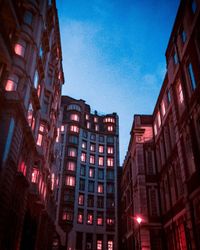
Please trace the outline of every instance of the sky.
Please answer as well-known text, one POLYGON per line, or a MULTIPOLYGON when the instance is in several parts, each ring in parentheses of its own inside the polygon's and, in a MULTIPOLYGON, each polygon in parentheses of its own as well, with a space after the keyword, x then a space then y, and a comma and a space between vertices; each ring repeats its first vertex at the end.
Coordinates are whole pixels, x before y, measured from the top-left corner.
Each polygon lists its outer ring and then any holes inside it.
POLYGON ((65 78, 65 83, 61 94, 70 96, 77 99, 83 99, 90 105, 92 109, 104 114, 116 112, 119 116, 120 146, 120 163, 123 163, 128 147, 130 136, 130 132, 134 114, 152 114, 164 77, 166 69, 165 53, 179 4, 179 0, 82 0, 57 0, 57 6, 59 18, 63 61, 63 67, 65 78))

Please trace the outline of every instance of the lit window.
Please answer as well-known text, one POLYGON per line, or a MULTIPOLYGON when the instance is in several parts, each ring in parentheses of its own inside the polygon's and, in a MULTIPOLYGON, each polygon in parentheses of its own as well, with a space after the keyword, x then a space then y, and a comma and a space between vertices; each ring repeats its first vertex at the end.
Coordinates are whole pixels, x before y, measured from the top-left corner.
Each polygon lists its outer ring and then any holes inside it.
POLYGON ((34 76, 34 87, 36 90, 38 86, 39 78, 38 71, 36 69, 34 76))
POLYGON ((113 154, 114 152, 114 148, 112 146, 108 146, 107 149, 107 153, 109 154, 113 154))
POLYGON ((33 129, 31 130, 34 130, 35 124, 35 118, 33 117, 33 113, 34 111, 33 110, 32 103, 30 103, 28 109, 27 118, 29 126, 33 129))
POLYGON ((161 125, 161 118, 159 110, 157 115, 158 123, 159 128, 161 125))
POLYGON ((87 224, 91 224, 89 225, 93 224, 93 213, 92 212, 88 212, 87 217, 87 224))
POLYGON ((95 144, 90 144, 90 151, 94 152, 95 150, 95 144))
POLYGON ((41 91, 41 87, 40 84, 38 84, 37 93, 38 98, 40 98, 41 91))
POLYGON ((66 176, 66 185, 69 186, 75 186, 75 177, 73 176, 66 176))
POLYGON ((80 224, 84 223, 83 222, 83 212, 79 211, 77 217, 77 222, 80 224))
POLYGON ((99 153, 103 153, 104 151, 104 146, 103 145, 99 145, 99 153))
POLYGON ((41 124, 39 128, 38 134, 37 143, 38 146, 42 146, 43 141, 43 137, 45 130, 45 125, 41 124))
POLYGON ((192 89, 193 91, 197 86, 195 79, 193 68, 192 64, 190 63, 189 62, 188 68, 188 72, 189 76, 192 89))
POLYGON ((24 57, 25 54, 26 44, 24 41, 21 40, 19 41, 15 44, 14 50, 17 55, 24 57))
POLYGON ((84 205, 84 195, 83 194, 79 194, 78 201, 79 206, 80 205, 84 205))
POLYGON ((111 125, 110 124, 107 128, 108 131, 111 132, 113 131, 113 126, 111 125))
POLYGON ((97 240, 97 250, 102 250, 103 248, 102 244, 102 240, 97 240))
POLYGON ((87 120, 89 120, 89 115, 87 113, 85 116, 86 121, 87 120))
POLYGON ((182 104, 184 100, 182 86, 180 80, 177 85, 177 93, 179 102, 182 104))
POLYGON ((114 225, 114 219, 112 218, 107 218, 107 220, 106 221, 108 225, 114 225))
POLYGON ((18 82, 19 81, 19 77, 17 75, 13 74, 9 75, 9 76, 6 82, 5 89, 7 91, 16 91, 18 82))
POLYGON ((98 187, 97 189, 98 193, 103 193, 104 192, 103 188, 103 184, 100 184, 99 182, 98 187))
POLYGON ((94 155, 90 155, 90 161, 89 159, 90 164, 95 164, 95 156, 94 155))
POLYGON ((71 171, 75 171, 76 167, 76 163, 72 161, 68 161, 67 164, 67 170, 71 171))
POLYGON ((99 166, 103 166, 104 164, 104 157, 100 156, 98 160, 98 164, 99 166))
POLYGON ((99 131, 99 125, 97 124, 95 124, 95 131, 99 131))
POLYGON ((38 181, 39 174, 39 170, 35 168, 33 168, 32 170, 31 179, 32 184, 33 183, 37 183, 38 181))
POLYGON ((73 220, 73 213, 70 211, 63 211, 62 218, 62 220, 71 221, 73 220))
POLYGON ((25 162, 23 161, 21 161, 18 167, 18 172, 20 172, 25 176, 26 176, 26 172, 27 168, 25 162))
POLYGON ((114 159, 112 158, 107 158, 107 166, 112 167, 114 166, 114 159))
POLYGON ((113 250, 114 249, 113 246, 113 241, 109 240, 108 243, 108 248, 106 249, 110 250, 113 250))
POLYGON ((77 149, 75 148, 68 148, 68 156, 72 157, 76 157, 77 155, 77 149))
POLYGON ((155 122, 154 127, 154 134, 157 135, 157 126, 155 122))
POLYGON ((65 126, 63 125, 61 125, 61 132, 64 132, 65 128, 65 126))
POLYGON ((104 117, 104 122, 109 123, 115 123, 115 119, 112 117, 106 117, 105 119, 104 117))
POLYGON ((97 123, 98 122, 98 118, 96 117, 94 117, 94 122, 97 123))
POLYGON ((165 106, 165 102, 163 100, 161 104, 162 116, 164 116, 166 112, 165 106))
POLYGON ((77 114, 71 114, 70 116, 70 120, 77 121, 79 121, 79 115, 77 114))
POLYGON ((101 213, 97 214, 97 225, 103 225, 103 214, 99 214, 101 213))
POLYGON ((83 141, 82 142, 81 147, 83 148, 81 149, 86 149, 87 147, 87 142, 83 141))
POLYGON ((87 122, 87 129, 90 129, 90 124, 91 126, 90 122, 87 122))
POLYGON ((24 23, 28 24, 29 25, 33 24, 32 23, 33 16, 31 12, 30 11, 26 11, 24 15, 24 23))
POLYGON ((79 127, 74 125, 71 125, 70 127, 70 131, 73 132, 78 133, 79 131, 79 127))
POLYGON ((57 133, 56 142, 59 142, 60 134, 60 128, 57 128, 57 133))
POLYGON ((54 190, 55 180, 55 175, 56 174, 52 173, 51 178, 51 190, 54 190))
POLYGON ((82 162, 86 162, 86 153, 82 152, 81 155, 81 160, 82 162))
POLYGON ((94 168, 89 168, 89 176, 90 178, 94 178, 95 171, 94 168))

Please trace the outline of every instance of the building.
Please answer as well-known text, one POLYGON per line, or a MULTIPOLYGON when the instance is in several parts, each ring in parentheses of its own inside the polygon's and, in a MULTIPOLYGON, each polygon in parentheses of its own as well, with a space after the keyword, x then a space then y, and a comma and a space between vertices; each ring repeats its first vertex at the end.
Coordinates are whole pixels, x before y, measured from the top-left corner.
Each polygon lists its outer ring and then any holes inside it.
POLYGON ((101 115, 96 112, 92 112, 89 105, 82 100, 77 100, 67 96, 62 96, 63 120, 60 133, 62 148, 62 169, 60 179, 59 203, 57 219, 58 224, 63 246, 68 250, 77 249, 77 250, 84 249, 99 249, 117 250, 118 238, 117 230, 118 222, 118 210, 117 206, 118 202, 117 194, 118 186, 117 180, 119 161, 119 141, 118 134, 119 132, 118 117, 116 113, 101 115))
MULTIPOLYGON (((152 115, 148 123, 149 128, 153 131, 150 146, 151 152, 145 149, 149 143, 144 140, 146 128, 144 128, 143 115, 135 116, 128 152, 124 163, 123 170, 122 184, 123 188, 122 205, 129 189, 126 179, 130 171, 132 174, 131 179, 133 191, 131 198, 133 208, 130 212, 133 217, 137 219, 137 212, 141 216, 142 220, 141 224, 139 225, 142 249, 172 249, 176 250, 183 249, 200 249, 200 173, 199 169, 200 163, 200 77, 199 69, 200 65, 200 1, 194 0, 181 1, 177 15, 166 51, 167 71, 152 115), (157 227, 153 234, 150 225, 150 215, 157 210, 157 217, 154 216, 154 225, 157 227), (140 146, 143 150, 143 154, 138 154, 135 150, 140 146), (151 194, 147 192, 147 187, 154 186, 151 194), (151 168, 151 179, 147 173, 151 168), (142 199, 142 204, 138 203, 138 199, 142 199), (137 135, 140 141, 134 140, 137 135), (149 243, 146 246, 147 238, 149 243), (140 169, 140 174, 136 172, 140 169), (162 246, 159 246, 161 240, 162 246), (152 166, 149 170, 148 166, 152 166)), ((126 230, 123 235, 126 245, 129 245, 128 239, 132 233, 138 234, 135 225, 137 222, 134 220, 129 230, 126 230)), ((122 218, 126 215, 125 211, 122 218)), ((127 249, 133 249, 128 246, 127 249)))
POLYGON ((0 249, 4 250, 23 249, 51 249, 52 245, 56 246, 59 242, 52 242, 58 236, 55 229, 56 203, 57 168, 56 141, 61 94, 61 90, 63 82, 62 59, 59 28, 56 6, 54 1, 45 1, 19 0, 15 1, 0 1, 0 83, 0 249))

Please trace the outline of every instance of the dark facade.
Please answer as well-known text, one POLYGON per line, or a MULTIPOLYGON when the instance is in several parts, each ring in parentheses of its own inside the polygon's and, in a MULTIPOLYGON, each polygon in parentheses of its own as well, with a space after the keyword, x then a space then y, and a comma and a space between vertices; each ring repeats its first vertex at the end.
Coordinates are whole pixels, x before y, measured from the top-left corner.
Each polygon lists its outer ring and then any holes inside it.
POLYGON ((123 224, 128 224, 123 233, 124 249, 132 249, 131 244, 137 240, 139 228, 141 242, 139 247, 135 242, 135 249, 156 249, 167 249, 171 250, 188 249, 200 249, 200 168, 200 70, 200 17, 199 13, 200 9, 200 1, 181 1, 173 29, 170 38, 166 52, 167 70, 165 77, 153 114, 149 116, 148 125, 146 123, 146 116, 140 115, 135 116, 127 155, 124 162, 122 182, 123 192, 121 201, 124 207, 123 224), (147 126, 153 132, 148 140, 145 139, 147 130, 147 126), (136 219, 138 215, 143 219, 139 227, 136 219), (133 239, 131 239, 131 235, 136 235, 133 239), (126 216, 132 216, 132 220, 126 216))
POLYGON ((56 141, 61 93, 61 89, 63 82, 62 60, 58 20, 55 1, 15 1, 9 0, 0 2, 0 124, 0 249, 4 250, 25 249, 52 249, 52 243, 56 249, 59 242, 55 228, 56 206, 57 163, 56 146, 56 141))
POLYGON ((118 117, 116 113, 101 115, 96 111, 92 112, 89 105, 82 100, 77 100, 67 96, 62 97, 63 120, 61 128, 62 162, 61 176, 58 211, 57 219, 60 235, 64 249, 82 249, 100 250, 105 249, 111 250, 118 249, 118 232, 117 228, 118 224, 118 191, 118 184, 117 186, 119 160, 118 117))

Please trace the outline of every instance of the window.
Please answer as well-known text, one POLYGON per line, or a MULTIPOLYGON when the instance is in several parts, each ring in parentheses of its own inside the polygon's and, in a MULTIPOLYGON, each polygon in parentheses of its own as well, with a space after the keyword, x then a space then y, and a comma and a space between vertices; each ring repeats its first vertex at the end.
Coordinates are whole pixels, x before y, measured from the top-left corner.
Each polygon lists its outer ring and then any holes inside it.
POLYGON ((97 192, 99 193, 103 193, 104 192, 103 185, 102 183, 98 183, 97 192))
POLYGON ((78 144, 78 137, 74 135, 70 135, 69 138, 69 142, 74 144, 78 144))
POLYGON ((87 149, 87 142, 86 141, 82 141, 81 147, 83 148, 81 149, 87 149))
POLYGON ((66 176, 66 185, 69 186, 75 186, 75 177, 73 176, 66 176))
POLYGON ((94 141, 96 138, 95 134, 91 134, 90 137, 90 139, 94 141))
POLYGON ((85 180, 84 179, 80 179, 79 185, 79 189, 83 191, 85 190, 85 180))
POLYGON ((154 127, 154 134, 157 135, 157 126, 155 122, 154 127))
POLYGON ((182 104, 184 100, 182 86, 180 81, 179 79, 177 86, 177 95, 179 103, 182 104))
POLYGON ((39 55, 42 59, 44 52, 43 48, 42 43, 39 48, 39 55))
POLYGON ((104 142, 104 136, 99 136, 99 142, 104 142))
POLYGON ((98 122, 98 118, 96 117, 94 117, 94 122, 97 123, 98 122))
POLYGON ((86 162, 86 153, 82 152, 81 155, 81 160, 82 162, 86 162))
POLYGON ((18 80, 19 82, 19 77, 17 75, 13 74, 9 75, 9 76, 6 82, 5 89, 7 91, 15 91, 17 90, 18 80))
POLYGON ((87 138, 87 131, 83 131, 83 137, 86 138, 87 138))
POLYGON ((187 36, 185 30, 182 30, 181 33, 181 39, 183 44, 186 42, 187 38, 187 36))
POLYGON ((76 169, 76 163, 72 161, 68 161, 67 164, 67 170, 71 171, 75 171, 76 169))
POLYGON ((102 179, 100 180, 104 179, 104 170, 102 169, 98 169, 98 179, 102 179))
POLYGON ((23 57, 24 57, 25 53, 26 46, 26 42, 22 40, 20 40, 15 44, 14 49, 15 53, 20 56, 23 57))
POLYGON ((114 138, 110 136, 108 136, 107 139, 107 143, 114 143, 114 138))
POLYGON ((190 63, 189 62, 188 68, 188 72, 189 76, 192 89, 193 91, 197 86, 195 79, 193 68, 192 64, 190 63))
POLYGON ((111 225, 109 226, 114 225, 114 219, 112 218, 107 218, 106 223, 107 221, 107 225, 111 225))
POLYGON ((106 203, 107 208, 114 208, 115 205, 114 198, 107 198, 106 202, 107 204, 106 203))
POLYGON ((65 128, 65 126, 63 125, 61 125, 61 132, 64 132, 65 128))
POLYGON ((160 128, 161 124, 161 118, 159 110, 157 114, 158 125, 160 128))
POLYGON ((66 209, 64 209, 62 215, 62 220, 66 221, 70 221, 70 223, 73 219, 73 212, 71 211, 66 211, 66 209))
POLYGON ((89 176, 90 178, 94 178, 95 173, 95 169, 90 167, 89 170, 89 176))
POLYGON ((196 12, 197 7, 196 0, 191 0, 191 7, 193 14, 196 12))
POLYGON ((89 159, 90 164, 95 164, 95 156, 94 155, 90 155, 90 161, 89 159))
POLYGON ((97 207, 99 208, 103 208, 104 206, 104 198, 100 196, 98 196, 97 199, 97 207))
POLYGON ((166 112, 164 99, 161 104, 161 109, 162 115, 164 118, 164 116, 166 112))
POLYGON ((107 149, 107 153, 109 154, 113 154, 114 152, 114 147, 110 146, 108 146, 107 149))
POLYGON ((176 65, 178 64, 178 57, 176 52, 175 51, 173 58, 175 66, 176 65))
POLYGON ((103 145, 99 145, 99 153, 103 153, 104 151, 104 146, 103 145))
POLYGON ((107 159, 107 166, 109 167, 113 167, 114 165, 114 159, 109 157, 107 159))
POLYGON ((87 224, 88 224, 92 225, 93 223, 93 213, 91 210, 89 213, 88 211, 87 218, 87 224))
POLYGON ((171 101, 171 99, 170 90, 168 90, 167 93, 167 97, 168 105, 171 101))
POLYGON ((85 167, 86 166, 82 165, 81 164, 80 173, 81 176, 85 176, 85 167))
POLYGON ((102 240, 97 240, 97 250, 102 250, 103 248, 102 244, 102 240))
POLYGON ((77 149, 75 148, 68 148, 68 156, 72 157, 76 157, 77 155, 77 149))
POLYGON ((103 166, 104 164, 104 157, 102 156, 101 155, 98 159, 98 164, 99 166, 103 166))
POLYGON ((87 120, 89 120, 89 115, 87 113, 85 116, 86 121, 87 120))
POLYGON ((71 133, 72 132, 79 133, 79 127, 75 125, 71 125, 70 128, 71 133))
POLYGON ((113 126, 111 125, 110 124, 107 128, 108 131, 111 132, 113 131, 113 126))
POLYGON ((80 119, 78 114, 70 114, 70 120, 75 121, 79 121, 79 119, 80 119))
POLYGON ((110 169, 108 169, 107 172, 107 179, 109 180, 113 180, 114 178, 114 171, 110 169))
POLYGON ((108 243, 108 250, 113 250, 114 249, 113 245, 113 241, 109 240, 108 243))
POLYGON ((95 131, 99 131, 99 125, 97 124, 95 124, 95 131))
POLYGON ((88 192, 94 192, 94 182, 93 181, 89 181, 88 184, 88 192))
POLYGON ((112 183, 108 183, 107 186, 107 193, 114 193, 114 185, 112 183))
POLYGON ((56 142, 59 142, 60 136, 60 128, 57 128, 57 133, 56 142))
POLYGON ((31 12, 29 11, 25 11, 24 16, 24 20, 23 18, 24 22, 25 23, 29 25, 31 25, 32 24, 33 16, 31 12))
POLYGON ((80 106, 76 104, 70 104, 67 108, 67 110, 75 110, 80 112, 81 110, 80 106))
POLYGON ((31 178, 31 182, 34 183, 38 183, 39 174, 39 170, 35 168, 33 168, 32 171, 31 178))
POLYGON ((18 167, 18 172, 21 172, 25 177, 26 175, 26 173, 27 167, 25 163, 26 162, 22 160, 21 162, 20 160, 20 163, 18 167))
POLYGON ((97 225, 102 226, 103 224, 103 213, 98 213, 97 216, 97 225))
POLYGON ((29 103, 28 111, 27 116, 28 123, 29 125, 32 129, 33 131, 35 127, 35 119, 33 115, 34 111, 33 108, 32 103, 29 103))
POLYGON ((87 129, 90 129, 91 127, 91 126, 90 122, 87 122, 87 129))
POLYGON ((34 87, 36 90, 38 86, 39 78, 38 72, 36 69, 34 76, 34 81, 33 79, 34 87))
POLYGON ((84 194, 79 194, 78 201, 79 206, 80 205, 84 205, 84 194))
POLYGON ((94 152, 95 150, 95 144, 90 144, 90 151, 94 152))
POLYGON ((90 207, 94 207, 94 196, 92 195, 88 195, 87 206, 90 207))
POLYGON ((83 211, 81 210, 78 211, 77 219, 77 223, 82 224, 83 222, 83 211))
POLYGON ((45 125, 43 124, 41 124, 39 128, 38 134, 37 143, 38 146, 42 146, 44 133, 45 133, 45 125))
POLYGON ((103 121, 106 123, 115 123, 115 119, 112 117, 106 117, 106 119, 105 117, 103 121))

